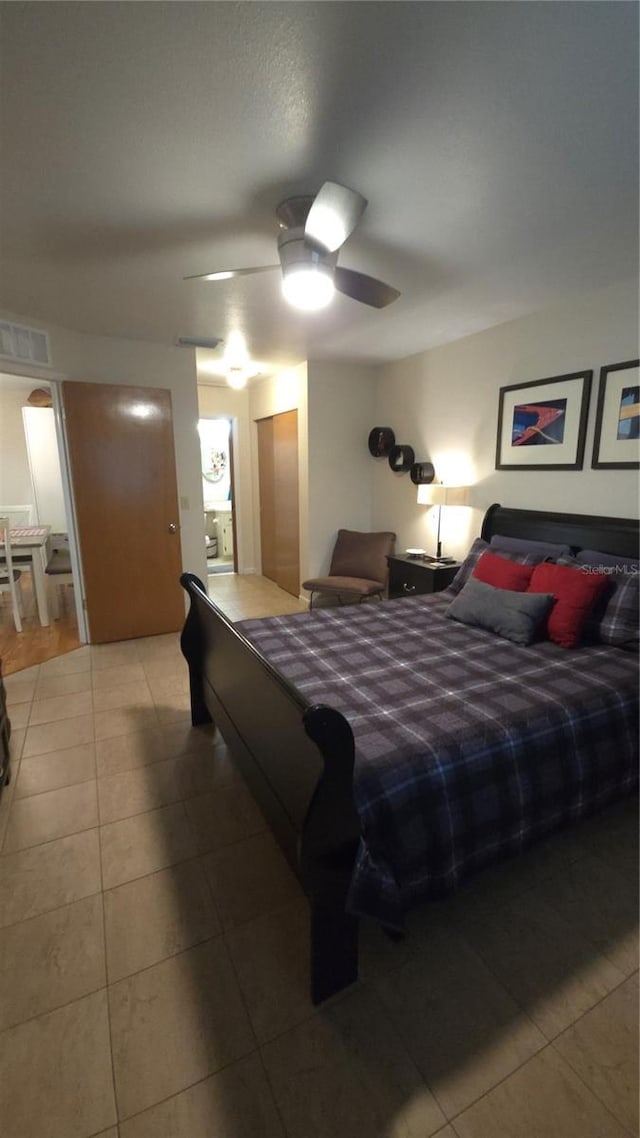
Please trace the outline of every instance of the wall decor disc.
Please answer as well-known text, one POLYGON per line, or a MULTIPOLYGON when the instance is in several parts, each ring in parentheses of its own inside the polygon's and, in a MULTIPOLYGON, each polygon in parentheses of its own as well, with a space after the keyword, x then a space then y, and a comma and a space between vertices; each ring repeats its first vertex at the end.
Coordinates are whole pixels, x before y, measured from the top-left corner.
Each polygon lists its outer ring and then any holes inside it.
POLYGON ((413 448, 407 445, 395 445, 391 450, 389 457, 389 465, 394 472, 404 473, 410 470, 414 462, 415 456, 413 448))
POLYGON ((368 447, 370 454, 374 457, 387 457, 395 443, 395 435, 393 429, 389 427, 375 427, 369 432, 368 443, 368 447))
POLYGON ((412 465, 410 475, 412 482, 416 485, 425 484, 429 484, 433 482, 435 475, 435 469, 432 463, 428 462, 417 462, 412 465))

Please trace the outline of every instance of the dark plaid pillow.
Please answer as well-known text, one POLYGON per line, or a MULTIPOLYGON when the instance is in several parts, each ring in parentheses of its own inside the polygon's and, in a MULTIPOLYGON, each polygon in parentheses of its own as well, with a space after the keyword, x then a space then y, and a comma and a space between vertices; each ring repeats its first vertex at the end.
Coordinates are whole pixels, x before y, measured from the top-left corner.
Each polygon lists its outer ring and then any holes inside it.
MULTIPOLYGON (((619 562, 612 558, 602 559, 599 568, 609 574, 608 586, 599 600, 585 628, 585 642, 606 644, 636 651, 640 641, 640 574, 637 570, 637 562, 622 558, 619 562)), ((572 566, 586 573, 599 567, 573 558, 563 557, 558 559, 558 564, 572 566)))
MULTIPOLYGON (((478 537, 473 543, 461 566, 446 592, 452 595, 457 595, 473 574, 474 570, 483 554, 490 549, 489 543, 478 537)), ((539 553, 529 553, 525 554, 513 553, 500 550, 496 555, 510 561, 528 565, 535 565, 545 560, 545 556, 539 553)))

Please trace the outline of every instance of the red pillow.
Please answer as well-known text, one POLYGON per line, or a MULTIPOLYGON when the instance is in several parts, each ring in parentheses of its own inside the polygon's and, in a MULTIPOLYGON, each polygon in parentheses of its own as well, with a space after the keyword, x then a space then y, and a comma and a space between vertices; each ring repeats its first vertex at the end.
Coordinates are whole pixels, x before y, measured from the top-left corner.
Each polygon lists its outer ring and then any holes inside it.
POLYGON ((480 558, 473 572, 472 576, 487 584, 503 589, 514 591, 526 592, 533 573, 533 566, 514 562, 506 558, 486 551, 480 558))
POLYGON ((562 647, 569 648, 577 646, 584 626, 590 613, 608 582, 607 574, 587 572, 551 563, 542 563, 535 566, 527 592, 534 593, 552 593, 556 599, 548 618, 547 630, 549 638, 562 647))

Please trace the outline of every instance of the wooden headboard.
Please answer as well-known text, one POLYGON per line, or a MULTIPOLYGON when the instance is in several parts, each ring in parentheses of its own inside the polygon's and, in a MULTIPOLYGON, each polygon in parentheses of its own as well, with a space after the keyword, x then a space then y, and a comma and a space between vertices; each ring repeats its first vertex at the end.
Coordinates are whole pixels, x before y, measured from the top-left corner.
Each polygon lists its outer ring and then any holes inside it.
POLYGON ((626 557, 639 558, 639 523, 637 519, 572 514, 508 508, 496 503, 489 507, 483 520, 481 537, 488 542, 493 535, 498 535, 571 545, 574 552, 584 549, 590 549, 626 557))

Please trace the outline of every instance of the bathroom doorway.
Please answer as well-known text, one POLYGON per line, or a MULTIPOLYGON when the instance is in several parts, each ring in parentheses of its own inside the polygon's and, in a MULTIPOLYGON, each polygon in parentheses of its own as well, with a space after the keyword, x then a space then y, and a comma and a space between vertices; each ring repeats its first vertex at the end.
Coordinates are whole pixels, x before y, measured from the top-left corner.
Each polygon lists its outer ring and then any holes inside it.
POLYGON ((198 428, 200 443, 204 509, 204 532, 207 557, 207 575, 237 572, 236 534, 234 488, 232 419, 221 418, 199 418, 198 428))

